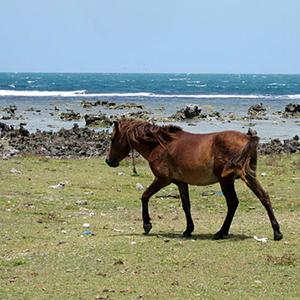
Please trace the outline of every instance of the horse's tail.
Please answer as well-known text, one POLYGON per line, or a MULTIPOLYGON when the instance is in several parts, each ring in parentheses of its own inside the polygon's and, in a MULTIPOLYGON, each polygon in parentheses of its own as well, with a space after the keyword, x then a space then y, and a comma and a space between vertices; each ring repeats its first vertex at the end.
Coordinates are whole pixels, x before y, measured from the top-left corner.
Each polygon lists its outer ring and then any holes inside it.
POLYGON ((249 140, 242 150, 235 155, 226 163, 222 172, 221 177, 225 177, 232 173, 236 173, 247 183, 247 174, 254 178, 256 174, 257 154, 257 149, 259 141, 259 138, 255 136, 250 136, 249 140))

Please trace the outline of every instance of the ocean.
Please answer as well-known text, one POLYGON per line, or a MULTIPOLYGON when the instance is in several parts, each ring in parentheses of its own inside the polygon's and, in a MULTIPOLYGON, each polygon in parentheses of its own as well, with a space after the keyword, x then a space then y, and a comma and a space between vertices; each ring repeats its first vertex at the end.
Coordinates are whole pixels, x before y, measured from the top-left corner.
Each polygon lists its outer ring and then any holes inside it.
MULTIPOLYGON (((132 102, 146 106, 146 110, 151 112, 155 116, 170 116, 187 104, 196 104, 202 107, 208 107, 218 111, 223 115, 233 112, 238 116, 247 116, 248 109, 252 104, 261 103, 267 110, 267 120, 252 120, 253 127, 263 139, 278 138, 283 139, 290 138, 299 133, 299 119, 283 119, 276 112, 284 110, 287 103, 300 103, 300 75, 226 74, 140 74, 68 73, 0 73, 0 110, 13 104, 17 106, 16 116, 22 115, 27 129, 33 132, 37 129, 58 131, 61 127, 71 128, 74 122, 62 122, 57 114, 70 108, 83 114, 88 113, 95 113, 101 111, 109 115, 114 114, 122 115, 125 111, 117 111, 97 107, 90 111, 84 110, 80 105, 82 100, 92 101, 105 100, 118 104, 132 102), (58 113, 54 109, 55 105, 59 109, 58 113)), ((188 126, 188 123, 177 123, 188 131, 203 133, 231 129, 246 132, 249 126, 249 121, 244 120, 229 122, 222 122, 215 119, 207 121, 199 121, 193 122, 195 126, 188 126)), ((21 120, 0 120, 0 121, 10 125, 19 125, 21 120)), ((79 126, 85 126, 84 120, 79 120, 79 126)), ((0 119, 6 113, 0 112, 0 119)))

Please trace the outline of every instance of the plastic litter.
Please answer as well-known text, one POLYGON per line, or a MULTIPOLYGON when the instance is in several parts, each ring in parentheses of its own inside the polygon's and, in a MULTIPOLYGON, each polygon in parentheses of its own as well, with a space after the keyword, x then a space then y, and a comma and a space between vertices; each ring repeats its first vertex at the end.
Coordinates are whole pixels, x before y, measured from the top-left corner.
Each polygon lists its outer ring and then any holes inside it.
POLYGON ((259 238, 256 236, 254 236, 254 240, 260 242, 267 243, 268 241, 268 239, 266 238, 259 238))
POLYGON ((91 234, 91 231, 85 231, 87 232, 83 232, 82 235, 86 235, 91 234))
POLYGON ((88 191, 90 192, 84 192, 84 194, 89 195, 93 195, 95 193, 92 191, 88 191))
POLYGON ((80 200, 75 202, 77 203, 75 204, 80 205, 87 205, 88 201, 87 203, 87 200, 80 200))
POLYGON ((61 182, 57 185, 49 186, 49 188, 50 188, 56 189, 63 188, 65 187, 65 183, 61 182))
POLYGON ((139 183, 136 184, 136 189, 141 191, 142 190, 145 188, 139 183))
POLYGON ((15 174, 19 174, 22 172, 16 169, 17 168, 12 168, 10 171, 10 173, 15 174))

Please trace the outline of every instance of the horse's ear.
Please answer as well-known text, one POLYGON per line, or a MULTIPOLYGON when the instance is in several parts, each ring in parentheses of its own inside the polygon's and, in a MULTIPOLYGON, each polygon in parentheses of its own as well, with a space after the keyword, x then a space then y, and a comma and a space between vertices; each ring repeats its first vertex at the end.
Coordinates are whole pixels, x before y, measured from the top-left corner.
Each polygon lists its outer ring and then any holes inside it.
POLYGON ((117 121, 113 121, 114 126, 116 131, 119 131, 119 123, 117 121))

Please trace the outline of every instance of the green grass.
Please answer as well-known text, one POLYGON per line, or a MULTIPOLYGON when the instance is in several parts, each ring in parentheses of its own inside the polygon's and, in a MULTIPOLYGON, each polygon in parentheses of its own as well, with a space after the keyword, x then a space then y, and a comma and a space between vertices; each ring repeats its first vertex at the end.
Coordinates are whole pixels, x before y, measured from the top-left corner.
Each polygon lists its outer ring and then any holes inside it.
MULTIPOLYGON (((273 233, 266 212, 258 200, 241 181, 237 181, 236 187, 240 203, 230 231, 234 234, 221 241, 212 240, 212 235, 221 228, 226 212, 226 205, 218 185, 203 187, 190 186, 190 192, 195 230, 192 239, 182 239, 181 235, 185 228, 185 218, 179 199, 154 197, 150 201, 150 212, 154 228, 148 236, 143 235, 141 216, 141 191, 136 190, 137 183, 147 186, 152 182, 153 176, 147 164, 141 160, 137 166, 138 175, 133 175, 130 162, 124 161, 119 168, 109 168, 102 159, 56 160, 36 157, 2 160, 0 167, 0 299, 184 299, 287 299, 299 298, 300 267, 299 237, 300 225, 300 155, 260 157, 257 176, 270 195, 277 219, 280 223, 284 238, 279 242, 273 241, 273 233), (254 242, 253 235, 268 238, 268 243, 254 242), (63 189, 48 188, 60 182, 68 182, 63 189), (77 205, 76 201, 86 200, 88 205, 77 205), (21 173, 10 173, 12 168, 18 169, 21 173), (208 191, 210 196, 202 196, 203 191, 208 191), (89 223, 91 228, 84 228, 83 223, 89 223), (81 235, 90 230, 91 234, 81 235)), ((174 184, 157 193, 158 197, 178 192, 174 184)))

